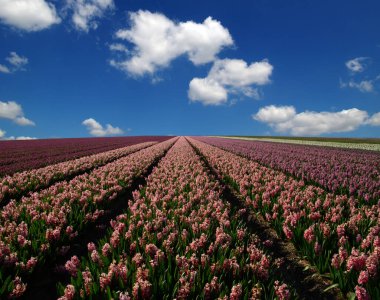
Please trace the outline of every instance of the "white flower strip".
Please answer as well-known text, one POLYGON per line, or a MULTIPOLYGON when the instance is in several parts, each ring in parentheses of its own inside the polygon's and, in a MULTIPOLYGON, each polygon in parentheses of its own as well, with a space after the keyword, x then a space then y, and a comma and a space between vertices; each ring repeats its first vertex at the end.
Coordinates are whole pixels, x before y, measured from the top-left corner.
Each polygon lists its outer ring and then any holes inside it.
POLYGON ((266 141, 270 142, 287 143, 294 144, 309 145, 327 147, 345 148, 350 149, 356 149, 376 151, 380 151, 380 144, 358 143, 331 142, 327 141, 321 142, 322 141, 302 140, 283 139, 265 138, 243 137, 229 137, 223 136, 223 138, 249 140, 266 141))

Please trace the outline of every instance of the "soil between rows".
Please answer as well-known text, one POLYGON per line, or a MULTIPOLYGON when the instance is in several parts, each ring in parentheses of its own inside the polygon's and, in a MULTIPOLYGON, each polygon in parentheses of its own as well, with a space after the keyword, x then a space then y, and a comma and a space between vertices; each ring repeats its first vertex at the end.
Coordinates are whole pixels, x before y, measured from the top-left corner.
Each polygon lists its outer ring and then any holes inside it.
POLYGON ((63 256, 52 257, 43 265, 38 266, 30 277, 26 280, 27 286, 26 293, 19 299, 33 299, 44 300, 57 299, 59 296, 57 292, 57 283, 69 284, 70 280, 70 275, 64 270, 64 265, 71 257, 75 255, 79 258, 88 254, 87 245, 90 241, 95 243, 105 237, 108 229, 110 225, 110 221, 125 211, 128 207, 128 200, 132 199, 132 192, 146 184, 146 179, 152 172, 159 162, 173 146, 175 142, 167 150, 150 165, 146 171, 137 178, 134 179, 132 185, 125 190, 104 209, 105 213, 94 222, 89 224, 74 240, 70 242, 70 250, 63 256))
POLYGON ((283 258, 284 262, 279 269, 280 275, 285 281, 293 286, 296 290, 301 299, 336 299, 338 300, 345 299, 340 289, 336 287, 330 288, 333 283, 329 280, 323 278, 315 268, 311 266, 309 262, 299 257, 298 253, 294 246, 291 242, 285 241, 277 235, 276 231, 259 215, 254 213, 244 205, 243 199, 227 184, 223 180, 215 169, 211 166, 207 160, 193 144, 188 139, 188 141, 198 155, 205 164, 209 171, 220 183, 224 187, 223 192, 223 198, 240 209, 243 208, 248 210, 243 217, 249 229, 263 241, 269 240, 273 242, 269 250, 271 251, 274 258, 283 258))

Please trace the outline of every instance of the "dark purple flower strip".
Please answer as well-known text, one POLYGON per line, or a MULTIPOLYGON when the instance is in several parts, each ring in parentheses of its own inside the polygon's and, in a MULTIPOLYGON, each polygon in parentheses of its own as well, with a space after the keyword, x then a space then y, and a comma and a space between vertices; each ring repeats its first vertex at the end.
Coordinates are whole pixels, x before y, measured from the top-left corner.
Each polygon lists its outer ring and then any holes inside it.
POLYGON ((169 139, 169 137, 153 136, 138 136, 134 137, 118 137, 96 138, 79 138, 57 139, 32 140, 20 141, 0 141, 0 176, 12 174, 16 172, 43 167, 52 164, 102 152, 128 146, 139 143, 150 141, 155 141, 160 142, 169 139))

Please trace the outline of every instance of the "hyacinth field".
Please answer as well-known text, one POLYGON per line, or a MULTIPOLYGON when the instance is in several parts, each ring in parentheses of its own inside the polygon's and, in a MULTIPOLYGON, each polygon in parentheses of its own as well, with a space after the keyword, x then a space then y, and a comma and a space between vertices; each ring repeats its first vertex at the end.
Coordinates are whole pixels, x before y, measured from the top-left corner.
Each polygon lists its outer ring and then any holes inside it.
POLYGON ((145 137, 0 142, 0 299, 303 299, 380 299, 380 152, 375 151, 211 137, 145 137))

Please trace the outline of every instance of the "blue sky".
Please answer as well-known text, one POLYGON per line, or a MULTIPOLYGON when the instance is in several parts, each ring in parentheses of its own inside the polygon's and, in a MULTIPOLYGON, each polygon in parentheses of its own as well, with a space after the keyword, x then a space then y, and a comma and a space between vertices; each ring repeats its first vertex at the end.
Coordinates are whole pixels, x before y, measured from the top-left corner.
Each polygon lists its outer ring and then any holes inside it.
POLYGON ((45 138, 120 135, 303 135, 380 137, 380 1, 210 1, 64 0, 0 0, 0 139, 27 137, 45 138))

